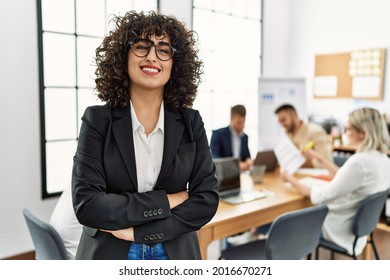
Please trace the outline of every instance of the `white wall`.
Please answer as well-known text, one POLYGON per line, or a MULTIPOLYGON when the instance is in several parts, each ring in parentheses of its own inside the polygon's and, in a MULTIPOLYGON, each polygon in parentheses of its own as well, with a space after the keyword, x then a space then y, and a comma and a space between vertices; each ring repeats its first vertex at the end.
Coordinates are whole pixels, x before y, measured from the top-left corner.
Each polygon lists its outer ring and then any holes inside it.
POLYGON ((179 0, 181 1, 173 0, 160 0, 160 12, 167 15, 176 17, 181 21, 183 21, 188 29, 191 29, 192 25, 192 10, 193 4, 192 0, 179 0))
POLYGON ((388 48, 390 44, 390 18, 388 14, 390 7, 390 1, 384 0, 301 0, 265 0, 264 31, 264 75, 302 77, 306 77, 307 107, 308 114, 315 114, 321 117, 332 116, 345 123, 348 112, 361 105, 373 106, 389 116, 390 112, 390 93, 387 85, 390 81, 390 71, 389 59, 386 59, 384 101, 354 101, 350 99, 335 100, 313 99, 312 94, 315 55, 328 53, 349 51, 370 48, 388 48))
POLYGON ((0 32, 1 36, 0 51, 0 92, 2 104, 0 112, 0 204, 1 208, 0 215, 0 259, 28 251, 34 249, 22 213, 22 208, 29 207, 44 219, 48 219, 57 199, 41 200, 41 172, 40 149, 39 108, 38 61, 36 0, 0 0, 0 32))
POLYGON ((290 0, 263 0, 263 72, 263 76, 268 77, 292 76, 288 68, 289 64, 289 58, 290 52, 288 47, 291 41, 290 20, 291 17, 290 0))

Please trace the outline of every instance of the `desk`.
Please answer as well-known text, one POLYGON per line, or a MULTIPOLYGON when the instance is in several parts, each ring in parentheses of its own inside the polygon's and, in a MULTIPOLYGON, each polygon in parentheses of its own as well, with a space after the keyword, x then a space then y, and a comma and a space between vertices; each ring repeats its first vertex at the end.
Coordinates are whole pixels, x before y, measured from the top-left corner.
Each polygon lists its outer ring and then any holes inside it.
MULTIPOLYGON (((335 146, 331 149, 335 152, 335 151, 338 152, 343 152, 349 154, 354 154, 356 150, 354 147, 345 145, 341 145, 339 146, 335 146)), ((390 158, 390 151, 386 153, 390 158)))
POLYGON ((357 150, 353 147, 345 145, 338 145, 340 146, 335 146, 333 147, 333 151, 337 151, 341 152, 350 153, 352 154, 356 152, 354 151, 357 150))
POLYGON ((311 206, 310 199, 303 196, 293 189, 285 187, 282 180, 276 171, 271 173, 266 173, 263 180, 263 183, 254 185, 253 188, 264 188, 276 194, 265 198, 240 204, 233 205, 220 201, 216 214, 211 221, 198 231, 198 235, 202 258, 207 260, 207 248, 212 241, 227 237, 250 229, 259 226, 270 223, 278 216, 289 211, 300 209, 311 206))
POLYGON ((376 228, 383 231, 390 233, 390 225, 387 225, 384 221, 380 221, 377 226, 376 228))

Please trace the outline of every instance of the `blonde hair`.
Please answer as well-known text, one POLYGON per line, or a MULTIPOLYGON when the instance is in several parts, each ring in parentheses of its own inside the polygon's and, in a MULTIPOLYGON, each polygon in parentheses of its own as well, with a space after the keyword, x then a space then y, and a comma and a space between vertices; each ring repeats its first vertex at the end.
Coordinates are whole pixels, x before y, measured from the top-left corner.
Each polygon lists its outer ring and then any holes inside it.
POLYGON ((349 120, 354 127, 359 130, 365 132, 365 137, 357 151, 360 152, 376 150, 383 153, 387 153, 389 149, 389 135, 385 121, 381 114, 376 109, 370 108, 362 108, 354 111, 349 114, 349 120))

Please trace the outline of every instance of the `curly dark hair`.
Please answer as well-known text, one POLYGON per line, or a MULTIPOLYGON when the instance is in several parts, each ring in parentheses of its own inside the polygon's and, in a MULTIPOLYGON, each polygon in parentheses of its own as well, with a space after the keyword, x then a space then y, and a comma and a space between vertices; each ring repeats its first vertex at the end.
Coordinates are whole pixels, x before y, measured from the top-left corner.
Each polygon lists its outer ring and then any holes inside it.
POLYGON ((195 47, 197 40, 195 32, 187 30, 184 25, 174 17, 157 14, 155 12, 141 13, 130 11, 122 17, 117 16, 113 18, 116 28, 105 37, 102 43, 96 50, 96 62, 97 68, 95 72, 97 78, 95 80, 98 96, 101 100, 106 102, 111 107, 125 107, 129 101, 129 91, 131 83, 128 73, 128 53, 129 51, 128 42, 141 37, 149 37, 153 35, 160 36, 168 35, 171 42, 171 45, 178 50, 174 53, 171 75, 169 80, 164 87, 163 99, 165 103, 170 110, 175 110, 185 107, 192 107, 196 94, 202 72, 202 62, 198 57, 198 51, 195 47))

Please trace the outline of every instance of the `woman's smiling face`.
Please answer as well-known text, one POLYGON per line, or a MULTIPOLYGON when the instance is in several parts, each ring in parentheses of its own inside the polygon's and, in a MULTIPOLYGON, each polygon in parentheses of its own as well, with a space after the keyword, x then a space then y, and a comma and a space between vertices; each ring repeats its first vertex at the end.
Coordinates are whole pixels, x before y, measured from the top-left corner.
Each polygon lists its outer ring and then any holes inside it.
MULTIPOLYGON (((128 72, 133 89, 134 87, 152 90, 161 89, 161 93, 163 92, 164 86, 168 81, 171 75, 173 60, 171 59, 164 61, 158 58, 156 54, 156 46, 159 45, 169 48, 170 44, 170 40, 168 36, 159 36, 153 35, 144 41, 150 41, 149 43, 153 42, 155 45, 149 46, 146 44, 141 45, 139 44, 133 44, 130 49, 128 55, 128 72), (143 57, 137 56, 135 52, 137 51, 135 48, 142 51, 147 55, 143 57), (146 47, 150 48, 148 52, 146 47)), ((159 56, 162 57, 165 53, 165 49, 161 49, 162 54, 159 56)))

